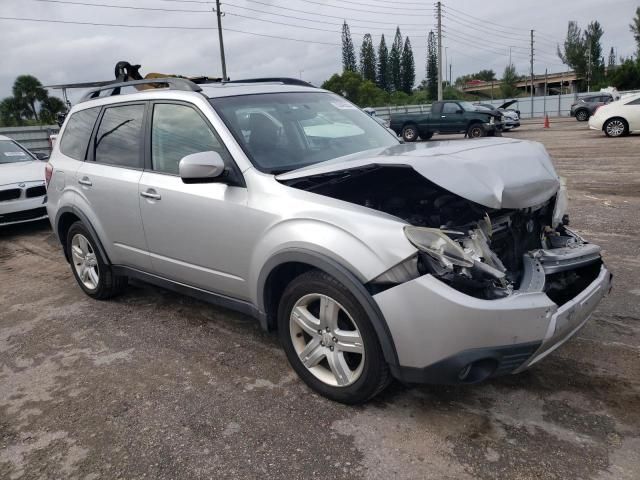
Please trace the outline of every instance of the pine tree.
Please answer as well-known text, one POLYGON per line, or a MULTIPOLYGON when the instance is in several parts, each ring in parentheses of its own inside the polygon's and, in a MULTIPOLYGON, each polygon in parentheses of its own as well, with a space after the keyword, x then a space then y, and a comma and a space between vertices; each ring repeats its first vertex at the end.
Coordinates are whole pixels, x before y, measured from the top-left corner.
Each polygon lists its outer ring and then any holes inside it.
POLYGON ((438 83, 438 67, 437 50, 435 36, 433 31, 430 31, 428 36, 427 47, 427 53, 426 76, 428 97, 431 101, 437 99, 438 83))
POLYGON ((389 57, 389 66, 391 81, 391 87, 392 91, 400 91, 402 88, 401 63, 402 48, 403 48, 402 38, 399 27, 397 27, 394 40, 389 57))
POLYGON ((505 68, 503 75, 501 87, 502 94, 505 99, 516 96, 518 92, 516 85, 518 78, 515 67, 512 63, 505 68))
POLYGON ((378 57, 377 72, 376 83, 379 88, 388 92, 391 92, 390 83, 389 58, 388 48, 387 48, 384 33, 381 37, 380 43, 378 49, 378 57))
POLYGON ((367 33, 364 37, 363 40, 360 51, 360 73, 365 80, 369 80, 375 83, 376 81, 376 56, 371 35, 367 33))
POLYGON ((409 37, 406 37, 403 48, 401 58, 401 90, 410 95, 412 92, 415 81, 415 62, 409 37))
POLYGON ((588 61, 587 67, 588 71, 590 65, 591 79, 591 85, 596 84, 601 81, 604 75, 604 61, 601 40, 604 33, 602 28, 598 21, 592 21, 587 27, 584 32, 584 42, 588 53, 587 56, 587 63, 588 61))
POLYGON ((629 25, 630 30, 633 34, 637 49, 637 59, 640 60, 640 6, 636 8, 635 16, 632 21, 633 23, 629 25))
POLYGON ((616 64, 615 52, 614 47, 611 47, 608 60, 608 69, 610 73, 611 71, 611 70, 615 68, 616 64))
POLYGON ((344 21, 342 29, 342 53, 343 71, 352 71, 357 72, 357 64, 354 46, 351 38, 350 31, 348 24, 344 21))

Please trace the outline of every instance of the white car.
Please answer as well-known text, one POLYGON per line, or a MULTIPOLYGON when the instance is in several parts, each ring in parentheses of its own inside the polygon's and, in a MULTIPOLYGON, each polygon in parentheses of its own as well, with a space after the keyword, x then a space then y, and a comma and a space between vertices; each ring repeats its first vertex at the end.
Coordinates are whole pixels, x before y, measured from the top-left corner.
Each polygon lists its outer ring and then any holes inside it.
POLYGON ((589 127, 594 130, 603 131, 608 137, 620 137, 635 132, 640 132, 640 94, 634 94, 600 107, 596 111, 589 119, 589 127))
POLYGON ((34 154, 13 140, 4 136, 0 136, 0 226, 34 221, 47 218, 46 204, 45 167, 44 161, 48 156, 41 154, 34 154))

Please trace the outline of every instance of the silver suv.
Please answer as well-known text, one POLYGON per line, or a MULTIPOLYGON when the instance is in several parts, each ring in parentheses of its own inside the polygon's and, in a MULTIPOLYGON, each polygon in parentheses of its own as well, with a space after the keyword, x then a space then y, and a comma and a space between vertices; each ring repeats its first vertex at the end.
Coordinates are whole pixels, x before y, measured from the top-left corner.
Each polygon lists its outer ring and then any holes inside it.
POLYGON ((70 111, 47 167, 48 215, 80 288, 94 299, 107 299, 125 289, 129 277, 188 294, 256 317, 264 329, 277 330, 291 366, 312 389, 329 398, 346 403, 364 402, 383 390, 392 377, 411 383, 475 383, 496 375, 520 372, 540 360, 579 330, 610 288, 611 276, 601 260, 600 250, 567 228, 566 193, 546 151, 541 144, 505 139, 483 139, 470 143, 456 141, 402 144, 380 124, 343 98, 326 91, 288 81, 201 84, 181 79, 154 79, 154 89, 127 93, 130 83, 96 89, 70 111))

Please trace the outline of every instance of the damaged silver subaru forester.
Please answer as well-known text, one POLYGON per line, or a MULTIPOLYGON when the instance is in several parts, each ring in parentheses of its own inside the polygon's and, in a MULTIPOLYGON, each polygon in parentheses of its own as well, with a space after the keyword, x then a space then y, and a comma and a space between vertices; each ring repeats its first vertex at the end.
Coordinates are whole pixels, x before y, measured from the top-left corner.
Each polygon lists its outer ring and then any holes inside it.
POLYGON ((542 144, 501 138, 403 145, 375 120, 339 96, 286 79, 198 85, 183 79, 154 79, 154 89, 125 94, 127 84, 93 91, 69 113, 47 168, 49 217, 80 287, 93 298, 105 299, 121 291, 132 277, 256 316, 265 329, 277 330, 292 367, 309 386, 326 397, 346 403, 364 402, 381 391, 393 377, 409 383, 475 383, 497 375, 520 372, 542 359, 579 330, 611 287, 611 275, 603 264, 598 246, 589 243, 568 228, 566 192, 542 144))

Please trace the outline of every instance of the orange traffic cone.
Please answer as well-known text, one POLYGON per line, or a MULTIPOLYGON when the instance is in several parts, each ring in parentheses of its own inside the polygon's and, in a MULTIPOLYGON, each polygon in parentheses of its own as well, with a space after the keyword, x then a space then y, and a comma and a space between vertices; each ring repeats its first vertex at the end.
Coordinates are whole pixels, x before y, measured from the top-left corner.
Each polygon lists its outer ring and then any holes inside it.
POLYGON ((550 128, 550 123, 548 115, 545 115, 544 126, 543 128, 547 129, 550 128))

